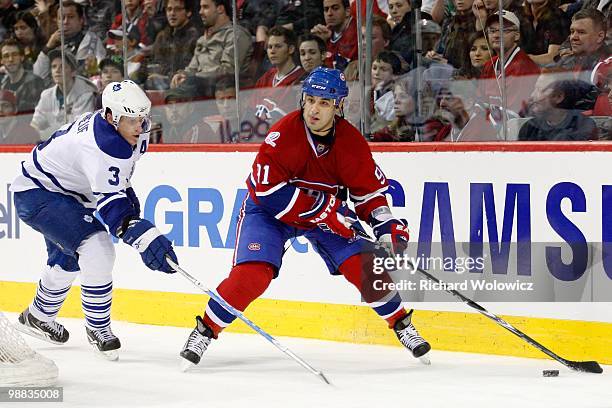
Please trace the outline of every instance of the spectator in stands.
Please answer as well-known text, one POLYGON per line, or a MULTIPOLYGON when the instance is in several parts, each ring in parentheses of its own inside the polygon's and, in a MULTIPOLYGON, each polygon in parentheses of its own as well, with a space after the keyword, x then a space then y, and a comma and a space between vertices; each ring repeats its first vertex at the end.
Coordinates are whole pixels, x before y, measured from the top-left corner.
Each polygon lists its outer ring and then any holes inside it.
MULTIPOLYGON (((239 141, 241 128, 238 117, 239 114, 236 110, 236 90, 234 77, 228 76, 222 78, 216 83, 215 96, 215 102, 219 115, 221 119, 217 133, 221 143, 230 143, 239 141)), ((248 121, 248 122, 247 128, 251 125, 248 121)))
MULTIPOLYGON (((198 39, 193 57, 184 71, 180 71, 172 78, 171 87, 176 87, 180 85, 195 87, 197 91, 197 95, 209 97, 214 95, 214 82, 223 75, 234 75, 234 35, 238 46, 238 64, 240 73, 244 75, 248 70, 253 48, 250 34, 247 30, 240 26, 233 27, 229 16, 232 12, 230 0, 200 0, 200 15, 206 30, 203 36, 198 39)), ((251 80, 242 76, 240 80, 251 80)))
MULTIPOLYGON (((486 103, 502 107, 502 99, 500 89, 501 85, 498 81, 501 74, 501 68, 505 70, 506 84, 507 108, 515 112, 519 111, 524 100, 526 100, 534 85, 540 72, 539 68, 518 45, 520 41, 519 20, 514 13, 503 10, 502 14, 504 23, 503 30, 504 53, 506 62, 503 68, 498 60, 498 56, 494 56, 491 60, 485 63, 481 76, 480 92, 486 103)), ((498 54, 501 47, 501 35, 499 23, 499 16, 496 12, 487 19, 486 25, 491 47, 498 54)))
POLYGON ((24 120, 25 116, 16 116, 17 97, 12 91, 6 90, 0 90, 0 145, 5 144, 33 144, 39 141, 38 133, 24 120))
POLYGON ((279 26, 272 28, 269 32, 269 36, 267 46, 267 55, 273 66, 257 81, 256 88, 280 87, 293 85, 299 82, 304 73, 302 67, 296 64, 294 58, 296 47, 296 38, 295 33, 291 30, 279 26))
POLYGON ((599 91, 599 94, 592 112, 590 114, 594 116, 612 116, 612 105, 609 101, 612 95, 612 55, 603 61, 597 64, 593 71, 592 81, 599 91))
POLYGON ((77 75, 78 64, 75 57, 70 52, 65 52, 65 78, 63 78, 61 53, 58 48, 50 52, 48 57, 51 62, 51 68, 52 78, 55 85, 43 91, 32 118, 31 125, 40 132, 41 139, 45 140, 56 130, 65 124, 70 122, 83 113, 92 111, 94 107, 96 88, 89 80, 77 75))
POLYGON ((392 141, 401 142, 410 142, 419 139, 422 130, 420 122, 416 115, 417 109, 417 86, 414 74, 407 74, 395 79, 393 90, 394 102, 393 108, 395 118, 391 124, 385 128, 372 134, 371 140, 377 142, 388 142, 392 141))
POLYGON ((15 20, 15 15, 18 11, 14 5, 12 0, 0 0, 0 41, 2 41, 9 38, 11 29, 14 24, 15 20))
POLYGON ((40 95, 44 88, 43 80, 24 67, 24 55, 23 50, 18 42, 13 39, 8 39, 1 44, 0 51, 0 55, 6 74, 2 79, 0 88, 14 92, 17 100, 16 109, 17 113, 33 112, 40 95))
POLYGON ((308 33, 299 37, 298 42, 298 46, 301 66, 306 74, 310 73, 311 71, 320 66, 323 65, 326 51, 325 42, 319 37, 308 33))
POLYGON ((566 3, 559 8, 566 12, 567 16, 571 18, 577 12, 581 10, 588 9, 596 9, 602 12, 608 22, 608 28, 610 25, 610 20, 612 17, 612 2, 608 0, 578 0, 572 3, 566 3))
POLYGON ((468 46, 464 52, 463 60, 461 67, 456 75, 457 78, 468 79, 477 79, 481 76, 483 67, 492 57, 492 51, 483 32, 476 32, 469 37, 468 46))
POLYGON ((475 18, 472 9, 473 0, 452 0, 455 6, 456 12, 444 21, 442 25, 443 29, 439 44, 435 51, 431 51, 425 56, 435 60, 440 60, 442 59, 435 56, 443 57, 446 62, 456 68, 463 68, 465 50, 468 48, 469 37, 475 32, 475 18))
MULTIPOLYGON (((381 17, 387 19, 387 14, 384 10, 388 10, 388 0, 372 0, 372 7, 373 17, 376 16, 381 17)), ((350 12, 352 17, 357 20, 357 1, 353 0, 351 2, 350 12)), ((369 4, 365 1, 361 1, 361 7, 362 19, 366 19, 365 18, 369 4)), ((365 26, 365 23, 360 24, 365 26)))
POLYGON ((598 139, 598 131, 594 121, 573 108, 576 102, 572 97, 574 86, 573 81, 562 80, 555 82, 544 88, 542 92, 534 92, 531 99, 531 112, 535 116, 520 128, 519 135, 519 141, 560 141, 593 140, 598 139))
POLYGON ((140 32, 136 27, 132 27, 126 37, 121 29, 114 29, 109 31, 108 36, 114 43, 108 47, 114 56, 123 56, 123 41, 127 41, 126 53, 128 78, 140 84, 144 83, 145 79, 143 70, 141 68, 145 58, 145 52, 141 46, 140 37, 140 32))
MULTIPOLYGON (((82 74, 90 71, 93 63, 93 71, 95 71, 99 63, 106 56, 106 51, 102 42, 94 33, 84 30, 84 14, 83 7, 79 4, 71 0, 64 0, 63 5, 64 15, 62 20, 58 10, 57 14, 58 24, 62 24, 64 28, 65 45, 65 49, 75 56, 78 64, 77 69, 82 74)), ((50 51, 60 46, 60 33, 57 29, 49 38, 46 45, 39 54, 33 68, 33 72, 44 80, 48 80, 50 76, 50 61, 48 56, 50 51)))
POLYGON ((281 4, 280 0, 244 0, 238 14, 239 18, 238 23, 250 31, 255 37, 255 42, 266 42, 268 38, 268 32, 270 28, 274 26, 280 12, 281 4))
POLYGON ((184 88, 176 88, 168 91, 165 98, 164 112, 169 126, 163 129, 162 138, 164 143, 200 143, 221 142, 221 140, 216 140, 215 133, 212 129, 209 124, 204 121, 201 114, 196 110, 196 96, 184 88))
MULTIPOLYGON (((502 0, 503 10, 512 12, 516 16, 519 21, 519 31, 521 35, 519 45, 523 46, 524 42, 525 34, 525 28, 529 23, 523 13, 523 8, 522 6, 523 0, 502 0)), ((500 3, 499 0, 483 0, 486 9, 488 14, 488 17, 499 12, 499 7, 500 3)))
POLYGON ((193 55, 197 41, 201 34, 191 21, 191 12, 193 0, 167 0, 166 13, 168 21, 168 26, 159 32, 153 45, 152 60, 149 62, 157 66, 153 73, 147 70, 148 75, 146 89, 168 89, 170 84, 170 80, 178 70, 184 69, 189 63, 193 55))
POLYGON ((569 20, 566 16, 558 7, 558 0, 529 0, 524 6, 524 13, 529 24, 525 25, 521 35, 525 36, 522 42, 524 51, 530 54, 531 59, 540 65, 550 64, 558 54, 560 46, 565 40, 569 34, 569 20))
POLYGON ((349 62, 357 58, 358 53, 357 36, 357 28, 356 21, 350 16, 349 0, 323 0, 323 8, 325 20, 325 25, 319 24, 313 27, 311 32, 326 41, 326 46, 328 55, 325 65, 344 71, 349 62))
MULTIPOLYGON (((157 37, 158 33, 168 25, 168 23, 165 10, 164 11, 165 4, 165 0, 143 0, 143 11, 147 16, 147 25, 146 27, 147 37, 153 41, 157 37)), ((200 6, 196 2, 192 2, 190 12, 197 15, 197 8, 195 8, 200 6)), ((198 20, 191 18, 194 23, 198 21, 196 27, 201 31, 201 25, 198 20)))
POLYGON ((475 97, 477 89, 475 82, 465 80, 454 80, 449 82, 448 87, 441 90, 437 96, 437 110, 432 116, 430 123, 438 123, 443 125, 441 128, 437 129, 435 139, 453 142, 464 141, 488 141, 497 140, 497 133, 495 129, 487 119, 486 115, 486 111, 475 105, 475 97))
POLYGON ((556 66, 561 69, 573 71, 577 79, 589 81, 593 69, 599 62, 604 60, 611 55, 611 50, 605 43, 607 27, 604 15, 596 9, 583 9, 573 16, 570 28, 570 34, 571 54, 563 56, 557 63, 556 66))
POLYGON ((96 94, 95 109, 102 109, 102 92, 107 85, 112 82, 121 82, 124 78, 123 71, 124 73, 124 60, 118 55, 111 55, 102 60, 99 66, 100 72, 99 82, 97 87, 98 93, 96 94))
POLYGON ((390 51, 381 51, 372 63, 371 70, 371 79, 372 89, 370 97, 370 110, 371 118, 370 131, 374 133, 378 130, 387 126, 394 118, 394 100, 393 93, 394 77, 401 74, 401 63, 399 57, 394 53, 390 51))
POLYGON ((394 24, 392 28, 390 43, 388 48, 393 51, 398 52, 409 66, 413 67, 416 65, 414 51, 415 53, 415 34, 413 31, 415 20, 414 13, 411 11, 410 0, 389 0, 389 11, 391 20, 394 24))
MULTIPOLYGON (((426 68, 432 65, 437 64, 448 65, 446 58, 434 51, 439 45, 442 33, 442 30, 440 26, 432 20, 422 19, 419 24, 422 37, 422 51, 425 56, 421 61, 421 66, 426 68)), ((415 58, 412 68, 417 68, 418 61, 415 58)))
POLYGON ((293 31, 283 27, 279 26, 270 29, 267 47, 267 55, 273 66, 256 82, 257 91, 252 94, 254 98, 250 104, 255 107, 255 116, 259 119, 272 124, 296 108, 300 92, 291 86, 299 84, 304 75, 302 67, 294 62, 294 56, 296 48, 296 37, 293 31))
POLYGON ((484 4, 484 0, 474 0, 472 7, 472 12, 475 18, 475 30, 478 32, 484 32, 487 18, 488 16, 488 12, 484 4))
POLYGON ((284 27, 294 31, 299 35, 309 32, 314 27, 319 24, 325 24, 325 21, 323 13, 323 0, 310 0, 306 1, 300 0, 289 0, 286 5, 281 8, 277 19, 275 25, 281 25, 284 27))
MULTIPOLYGON (((143 12, 142 4, 142 0, 123 0, 125 3, 126 17, 125 26, 127 32, 131 32, 134 28, 138 29, 140 41, 145 45, 151 44, 152 39, 148 39, 148 34, 146 28, 148 24, 148 14, 143 12)), ((122 30, 123 25, 122 24, 123 16, 120 11, 115 17, 110 30, 122 30)), ((110 38, 107 42, 108 46, 114 44, 114 39, 110 38)))
MULTIPOLYGON (((600 129, 600 139, 608 140, 612 140, 612 114, 608 113, 605 120, 601 125, 597 124, 600 129)), ((600 113, 603 113, 612 111, 612 70, 609 70, 607 78, 607 87, 608 91, 607 96, 607 108, 601 108, 600 113)), ((598 115, 598 112, 593 114, 598 115)))
POLYGON ((41 29, 44 38, 48 39, 58 28, 58 19, 57 15, 59 7, 59 2, 55 0, 38 0, 35 5, 31 10, 32 14, 37 20, 38 24, 41 29))
POLYGON ((24 52, 24 67, 30 71, 40 52, 46 43, 45 38, 34 16, 29 11, 23 11, 16 14, 16 21, 13 26, 14 38, 18 41, 24 52))
MULTIPOLYGON (((391 40, 391 28, 385 19, 375 14, 372 19, 371 44, 372 61, 376 58, 380 52, 388 48, 391 40)), ((347 81, 354 81, 358 80, 359 74, 359 66, 357 60, 352 60, 347 66, 344 72, 347 81)), ((366 36, 366 27, 362 26, 362 35, 366 36)), ((402 61, 406 67, 402 70, 407 70, 407 66, 406 62, 402 61)), ((365 60, 364 65, 365 68, 365 60)))
POLYGON ((117 2, 105 0, 90 0, 86 2, 85 9, 86 20, 89 31, 95 34, 101 39, 105 38, 107 33, 111 28, 112 23, 120 9, 117 2))
POLYGON ((411 12, 412 8, 410 2, 406 0, 389 0, 388 3, 390 22, 391 20, 391 28, 393 28, 399 24, 403 21, 406 14, 411 12))

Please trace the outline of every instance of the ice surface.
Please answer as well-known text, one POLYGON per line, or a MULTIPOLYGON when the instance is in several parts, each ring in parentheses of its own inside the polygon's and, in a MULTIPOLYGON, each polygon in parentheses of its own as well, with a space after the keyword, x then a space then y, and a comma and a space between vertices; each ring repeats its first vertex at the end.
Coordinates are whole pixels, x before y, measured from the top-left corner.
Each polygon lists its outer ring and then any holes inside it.
MULTIPOLYGON (((259 336, 225 333, 211 345, 199 365, 186 373, 179 372, 179 353, 191 329, 113 322, 113 330, 122 342, 119 361, 110 363, 94 353, 87 341, 81 320, 60 318, 70 332, 70 340, 65 346, 55 346, 30 337, 25 339, 33 348, 54 360, 60 369, 60 386, 64 386, 64 404, 45 403, 44 406, 79 407, 103 406, 108 407, 280 407, 457 408, 504 407, 612 408, 612 366, 604 366, 604 375, 575 373, 553 361, 437 351, 431 351, 432 366, 423 366, 401 347, 372 346, 291 338, 278 338, 281 342, 327 376, 334 386, 326 385, 259 336), (543 369, 560 369, 560 377, 543 378, 543 369)), ((6 313, 10 320, 16 321, 16 314, 6 313)))

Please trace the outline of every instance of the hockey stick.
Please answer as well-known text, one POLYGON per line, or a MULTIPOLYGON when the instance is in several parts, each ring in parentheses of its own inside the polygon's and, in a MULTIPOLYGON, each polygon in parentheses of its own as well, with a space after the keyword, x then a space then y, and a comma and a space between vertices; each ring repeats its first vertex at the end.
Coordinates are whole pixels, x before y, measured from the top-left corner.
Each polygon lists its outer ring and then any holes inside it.
MULTIPOLYGON (((550 357, 573 370, 581 372, 596 373, 602 373, 604 369, 595 361, 572 361, 561 357, 549 349, 498 316, 488 311, 480 305, 457 291, 452 289, 445 289, 443 290, 458 298, 465 303, 479 312, 492 320, 550 357)), ((406 259, 408 265, 414 270, 434 282, 439 284, 444 288, 448 287, 442 281, 419 267, 415 267, 410 260, 406 259)), ((352 226, 357 235, 372 243, 378 242, 364 230, 357 223, 352 226)))
POLYGON ((166 260, 171 267, 182 275, 193 284, 218 303, 229 312, 241 320, 252 329, 262 336, 280 350, 294 360, 303 367, 318 377, 327 384, 332 385, 326 377, 321 371, 317 370, 310 365, 285 346, 280 343, 273 337, 245 316, 238 310, 229 304, 221 297, 207 287, 183 269, 170 258, 166 255, 166 260))

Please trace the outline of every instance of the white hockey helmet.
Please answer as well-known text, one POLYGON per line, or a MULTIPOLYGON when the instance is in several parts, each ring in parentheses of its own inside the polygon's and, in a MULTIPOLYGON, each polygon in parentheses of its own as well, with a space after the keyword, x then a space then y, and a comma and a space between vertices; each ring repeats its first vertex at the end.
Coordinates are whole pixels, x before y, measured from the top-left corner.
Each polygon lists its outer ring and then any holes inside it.
POLYGON ((117 127, 122 116, 133 117, 140 117, 148 121, 151 107, 151 102, 144 91, 134 82, 130 80, 124 80, 120 82, 112 82, 107 85, 103 91, 102 96, 102 106, 104 115, 109 108, 112 114, 113 125, 117 127))

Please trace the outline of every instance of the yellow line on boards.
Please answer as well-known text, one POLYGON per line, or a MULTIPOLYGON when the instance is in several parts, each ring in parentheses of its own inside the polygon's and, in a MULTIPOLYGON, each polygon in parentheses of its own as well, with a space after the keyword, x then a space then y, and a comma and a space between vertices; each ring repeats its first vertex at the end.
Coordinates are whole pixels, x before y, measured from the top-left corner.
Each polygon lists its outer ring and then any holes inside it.
MULTIPOLYGON (((267 299, 259 299, 250 306, 246 315, 274 336, 289 336, 368 344, 399 345, 395 335, 369 307, 267 299)), ((546 356, 504 329, 480 314, 471 313, 416 310, 413 319, 420 332, 432 345, 434 349, 443 350, 542 358, 546 356)), ((564 357, 573 360, 596 360, 603 364, 612 364, 612 323, 509 316, 502 316, 510 323, 564 357)), ((207 300, 205 295, 120 289, 114 289, 112 319, 144 324, 193 328, 195 315, 203 313, 207 300)), ((31 301, 35 294, 36 284, 30 283, 0 281, 0 311, 21 312, 31 301)), ((61 310, 60 317, 73 317, 82 318, 80 290, 74 286, 61 310)), ((251 333, 250 329, 238 320, 226 330, 232 332, 251 333)))

